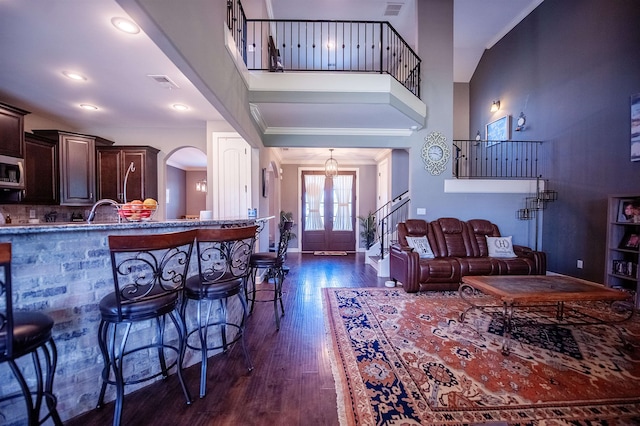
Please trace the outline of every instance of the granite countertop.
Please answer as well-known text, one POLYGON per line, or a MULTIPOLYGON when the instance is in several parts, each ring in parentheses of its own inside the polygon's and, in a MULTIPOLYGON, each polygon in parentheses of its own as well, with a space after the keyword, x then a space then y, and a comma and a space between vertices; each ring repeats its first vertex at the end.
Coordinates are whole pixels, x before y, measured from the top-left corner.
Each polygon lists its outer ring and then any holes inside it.
POLYGON ((189 226, 197 227, 200 226, 214 226, 232 223, 255 222, 266 221, 274 216, 264 218, 232 218, 205 220, 179 220, 127 222, 120 223, 114 222, 99 222, 95 223, 79 222, 43 222, 36 224, 24 223, 0 225, 0 235, 19 234, 52 233, 57 232, 88 231, 100 231, 116 229, 139 229, 162 228, 175 228, 189 226))

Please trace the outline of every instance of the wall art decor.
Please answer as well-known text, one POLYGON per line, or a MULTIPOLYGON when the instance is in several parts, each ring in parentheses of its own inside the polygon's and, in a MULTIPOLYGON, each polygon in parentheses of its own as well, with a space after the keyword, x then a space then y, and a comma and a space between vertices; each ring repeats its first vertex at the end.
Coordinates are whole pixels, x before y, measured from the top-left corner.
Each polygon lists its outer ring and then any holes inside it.
POLYGON ((631 96, 630 110, 631 114, 631 161, 640 161, 640 93, 631 96))
POLYGON ((487 146, 491 146, 496 144, 500 142, 509 140, 510 136, 510 116, 506 115, 486 125, 486 134, 487 146))

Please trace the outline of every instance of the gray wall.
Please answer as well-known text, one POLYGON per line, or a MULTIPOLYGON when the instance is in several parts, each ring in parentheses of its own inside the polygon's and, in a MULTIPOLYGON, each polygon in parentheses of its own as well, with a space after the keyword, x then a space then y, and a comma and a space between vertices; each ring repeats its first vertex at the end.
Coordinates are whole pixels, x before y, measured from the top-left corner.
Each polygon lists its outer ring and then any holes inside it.
MULTIPOLYGON (((369 212, 375 212, 377 207, 376 204, 378 175, 377 166, 375 165, 362 165, 358 167, 358 176, 359 182, 356 182, 359 189, 359 196, 357 200, 359 211, 359 216, 367 216, 369 212)), ((356 241, 360 242, 360 231, 358 227, 356 237, 356 241)), ((355 225, 359 227, 359 220, 357 220, 355 225)), ((361 246, 359 242, 357 246, 361 246)))
POLYGON ((453 138, 461 140, 470 139, 474 140, 477 132, 470 132, 469 125, 469 83, 454 83, 454 119, 453 138))
POLYGON ((640 92, 640 3, 636 0, 546 0, 503 39, 484 54, 470 83, 470 116, 469 133, 473 134, 491 120, 489 109, 492 100, 499 99, 501 103, 500 115, 509 114, 516 118, 522 110, 527 118, 526 131, 511 133, 514 140, 544 140, 543 158, 547 167, 543 177, 549 179, 549 186, 559 192, 559 199, 544 211, 543 241, 544 249, 548 254, 548 269, 554 271, 599 282, 603 282, 606 232, 606 201, 609 194, 631 193, 640 194, 640 162, 630 163, 630 95, 640 92), (577 259, 584 259, 584 269, 577 269, 577 259))
POLYGON ((409 183, 411 202, 410 217, 424 219, 430 221, 442 217, 455 217, 463 220, 482 218, 490 220, 498 225, 503 235, 512 235, 516 244, 532 246, 533 242, 530 224, 519 221, 515 218, 515 213, 521 206, 523 194, 512 194, 444 193, 445 179, 451 179, 451 168, 440 175, 433 176, 426 171, 421 156, 421 150, 427 136, 434 131, 442 133, 449 142, 453 139, 454 129, 453 36, 453 3, 449 0, 424 0, 418 2, 419 42, 418 54, 422 60, 422 98, 428 106, 426 127, 410 137, 409 162, 409 183), (417 215, 417 208, 426 208, 426 215, 417 215))
POLYGON ((403 194, 409 190, 409 154, 407 150, 393 149, 391 155, 391 200, 403 194))
POLYGON ((199 215, 201 210, 206 210, 206 201, 207 193, 196 191, 196 183, 199 181, 205 180, 207 176, 206 170, 200 171, 190 170, 186 172, 185 190, 186 196, 186 215, 199 215))
POLYGON ((298 237, 295 240, 291 241, 289 247, 299 249, 301 246, 299 239, 299 210, 300 210, 298 199, 298 180, 297 176, 298 170, 298 165, 288 165, 281 165, 282 171, 282 180, 280 181, 281 203, 281 209, 285 212, 292 212, 295 219, 294 232, 298 237))

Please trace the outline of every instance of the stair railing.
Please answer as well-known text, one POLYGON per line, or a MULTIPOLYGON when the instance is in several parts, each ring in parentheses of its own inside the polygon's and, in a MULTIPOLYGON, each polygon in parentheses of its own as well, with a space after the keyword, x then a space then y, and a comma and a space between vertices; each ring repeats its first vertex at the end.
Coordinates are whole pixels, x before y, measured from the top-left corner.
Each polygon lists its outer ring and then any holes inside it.
POLYGON ((397 224, 404 221, 408 218, 410 198, 407 198, 408 190, 403 193, 379 208, 374 214, 377 219, 376 241, 380 246, 380 256, 382 260, 388 252, 391 243, 397 239, 396 228, 397 224))

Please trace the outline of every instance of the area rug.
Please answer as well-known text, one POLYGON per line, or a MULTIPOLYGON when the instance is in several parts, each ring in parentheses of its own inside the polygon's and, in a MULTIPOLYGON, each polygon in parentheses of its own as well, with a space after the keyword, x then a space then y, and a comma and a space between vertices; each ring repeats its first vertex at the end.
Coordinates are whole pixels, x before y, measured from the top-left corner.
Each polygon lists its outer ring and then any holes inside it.
MULTIPOLYGON (((515 327, 509 356, 502 355, 502 328, 491 315, 474 310, 468 313, 463 325, 458 316, 467 306, 455 292, 431 292, 423 294, 409 294, 401 289, 368 288, 364 289, 323 289, 325 315, 338 400, 338 411, 341 425, 542 425, 640 425, 640 321, 637 316, 617 326, 633 348, 624 350, 617 333, 607 326, 563 327, 543 333, 535 333, 515 327)), ((604 305, 593 303, 581 305, 582 309, 603 311, 604 305)))
POLYGON ((314 255, 319 256, 343 256, 347 255, 347 252, 343 251, 316 251, 315 250, 314 255))

